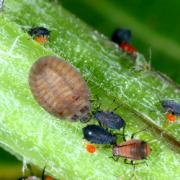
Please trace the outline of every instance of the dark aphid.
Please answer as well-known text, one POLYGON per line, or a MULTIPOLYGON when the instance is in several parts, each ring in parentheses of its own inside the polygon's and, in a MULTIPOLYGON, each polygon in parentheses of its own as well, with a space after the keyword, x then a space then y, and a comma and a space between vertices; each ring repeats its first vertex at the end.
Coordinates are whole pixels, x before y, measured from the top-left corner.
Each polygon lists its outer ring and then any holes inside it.
POLYGON ((45 56, 47 57, 42 57, 35 62, 31 68, 29 78, 29 84, 33 95, 39 104, 48 112, 53 114, 58 117, 63 118, 70 119, 74 121, 78 120, 85 121, 88 119, 88 114, 90 110, 90 100, 89 102, 90 96, 89 91, 85 81, 77 71, 71 65, 64 61, 56 57, 52 56, 45 56))
MULTIPOLYGON (((131 140, 126 141, 117 145, 113 147, 112 151, 113 157, 113 159, 118 160, 120 156, 121 157, 125 158, 125 162, 126 164, 130 164, 134 165, 143 163, 145 162, 135 163, 134 164, 134 160, 142 160, 147 158, 150 154, 151 148, 150 150, 150 145, 146 142, 141 140, 135 139, 133 139, 135 134, 136 134, 145 130, 147 129, 143 129, 143 130, 137 132, 133 134, 132 133, 131 140), (131 160, 131 163, 128 163, 126 159, 131 160), (116 157, 117 159, 114 158, 116 157)), ((125 140, 125 137, 124 138, 125 140)))
POLYGON ((36 36, 34 37, 39 36, 49 36, 50 35, 50 31, 47 29, 43 27, 34 27, 36 28, 32 28, 27 32, 32 36, 36 36))
POLYGON ((125 121, 118 115, 113 112, 108 112, 98 111, 94 113, 94 118, 98 121, 101 126, 108 128, 115 129, 119 130, 120 128, 125 127, 125 121))
POLYGON ((28 32, 37 42, 42 43, 46 42, 48 39, 50 35, 50 31, 47 29, 43 27, 34 27, 36 28, 31 28, 28 32))
POLYGON ((167 112, 170 112, 176 115, 180 115, 180 104, 177 103, 172 100, 163 100, 161 103, 164 108, 167 112))
POLYGON ((113 147, 113 156, 118 156, 123 157, 127 159, 134 160, 139 160, 146 159, 147 155, 148 157, 150 153, 150 145, 145 142, 140 140, 132 139, 117 145, 118 146, 113 147))
POLYGON ((124 43, 129 43, 131 39, 131 31, 129 29, 119 28, 115 30, 112 35, 112 41, 120 45, 121 43, 126 42, 124 43))
POLYGON ((96 144, 112 144, 110 145, 116 144, 116 139, 117 139, 115 135, 113 135, 104 129, 99 126, 95 125, 89 125, 83 128, 83 130, 84 138, 90 142, 96 144))

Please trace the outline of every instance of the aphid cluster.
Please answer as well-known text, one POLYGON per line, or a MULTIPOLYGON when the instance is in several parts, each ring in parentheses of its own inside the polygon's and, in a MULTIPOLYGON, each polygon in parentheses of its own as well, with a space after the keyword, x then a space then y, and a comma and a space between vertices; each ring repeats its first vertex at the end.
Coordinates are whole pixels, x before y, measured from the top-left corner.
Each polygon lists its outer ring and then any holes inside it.
POLYGON ((150 70, 151 67, 149 62, 147 62, 144 56, 137 51, 135 47, 131 44, 130 43, 132 35, 131 36, 131 31, 128 29, 123 28, 119 28, 115 30, 112 35, 112 41, 118 44, 120 49, 127 54, 130 55, 132 60, 134 60, 135 64, 134 69, 136 71, 142 71, 140 70, 146 71, 150 70))
POLYGON ((135 134, 139 133, 140 132, 135 133, 131 136, 131 140, 126 140, 125 135, 124 133, 123 136, 124 142, 117 144, 117 137, 118 136, 114 135, 101 127, 96 125, 87 125, 83 130, 84 138, 90 142, 94 144, 104 144, 113 145, 112 151, 113 159, 117 161, 120 158, 118 157, 122 157, 126 160, 123 161, 127 164, 131 164, 134 165, 143 163, 145 162, 134 163, 135 160, 143 160, 147 158, 150 154, 150 146, 147 142, 137 139, 133 139, 135 134), (129 160, 130 160, 130 162, 126 161, 129 160))
MULTIPOLYGON (((31 68, 29 78, 29 84, 33 95, 37 101, 45 110, 54 115, 61 118, 68 119, 75 121, 79 119, 83 122, 89 120, 90 116, 89 114, 90 110, 90 95, 89 91, 85 82, 81 76, 71 65, 60 59, 56 57, 52 56, 40 57, 31 68)), ((139 160, 142 154, 138 155, 139 150, 142 153, 144 145, 141 146, 140 140, 138 141, 133 141, 133 140, 122 143, 124 144, 117 145, 117 135, 112 134, 109 130, 119 130, 123 127, 123 136, 125 141, 124 129, 126 124, 124 120, 117 114, 113 112, 96 110, 96 111, 92 113, 94 120, 95 118, 100 125, 88 125, 83 128, 83 134, 85 139, 92 143, 86 146, 87 151, 91 153, 95 153, 96 149, 92 144, 105 144, 114 145, 113 154, 115 156, 119 155, 128 158, 132 160, 139 160), (137 154, 129 153, 133 147, 137 154), (137 155, 137 157, 133 156, 137 155)))
POLYGON ((131 140, 126 141, 125 135, 124 133, 125 125, 125 121, 118 115, 113 112, 109 112, 97 111, 94 114, 94 118, 98 121, 100 126, 96 125, 87 125, 87 126, 83 128, 83 134, 85 139, 94 144, 101 144, 113 145, 112 151, 113 159, 118 161, 119 157, 121 157, 125 158, 125 163, 128 164, 136 165, 137 164, 143 163, 145 162, 135 163, 133 162, 136 160, 142 160, 147 158, 150 154, 150 145, 144 141, 136 139, 133 139, 134 135, 138 133, 134 133, 131 138, 131 140), (119 129, 123 128, 123 138, 124 142, 117 144, 117 135, 112 133, 107 130, 110 129, 121 130, 119 129), (130 159, 130 163, 126 160, 130 159))

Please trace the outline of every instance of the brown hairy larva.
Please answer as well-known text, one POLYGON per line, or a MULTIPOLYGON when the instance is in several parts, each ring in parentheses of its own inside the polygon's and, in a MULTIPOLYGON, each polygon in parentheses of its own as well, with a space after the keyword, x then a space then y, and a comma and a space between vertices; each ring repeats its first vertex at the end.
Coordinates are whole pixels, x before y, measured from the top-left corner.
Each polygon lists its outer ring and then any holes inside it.
POLYGON ((75 121, 79 119, 82 121, 86 121, 88 118, 88 114, 90 110, 90 94, 87 86, 85 81, 77 70, 68 63, 54 56, 46 56, 38 59, 32 66, 30 70, 29 79, 29 83, 31 91, 34 97, 37 101, 45 110, 54 115, 61 118, 70 119, 75 121))

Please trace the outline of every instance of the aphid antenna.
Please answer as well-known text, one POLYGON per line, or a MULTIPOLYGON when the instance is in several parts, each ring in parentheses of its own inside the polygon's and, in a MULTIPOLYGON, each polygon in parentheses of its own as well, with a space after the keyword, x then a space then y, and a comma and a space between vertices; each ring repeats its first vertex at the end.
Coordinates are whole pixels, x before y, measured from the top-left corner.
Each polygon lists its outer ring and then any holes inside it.
POLYGON ((119 105, 113 109, 112 112, 113 112, 120 108, 122 106, 120 105, 119 105))
POLYGON ((148 63, 150 66, 151 68, 152 55, 152 48, 150 46, 149 51, 149 63, 148 63))
POLYGON ((147 162, 148 161, 144 161, 147 167, 149 166, 147 162))
POLYGON ((145 128, 141 130, 136 132, 131 135, 131 139, 133 139, 135 135, 138 135, 136 134, 140 133, 144 131, 147 131, 148 127, 146 128, 145 128))
POLYGON ((124 159, 124 163, 126 164, 133 165, 135 169, 136 164, 137 165, 146 163, 146 161, 140 162, 135 163, 134 160, 132 160, 129 162, 128 163, 127 159, 124 159))
POLYGON ((126 141, 126 136, 127 136, 129 135, 125 134, 125 125, 123 128, 123 133, 122 134, 120 133, 113 133, 113 135, 116 135, 123 136, 123 140, 126 141))
POLYGON ((96 100, 92 100, 94 101, 98 101, 98 106, 96 107, 95 108, 92 112, 92 115, 96 113, 94 112, 101 111, 101 102, 100 104, 99 99, 97 95, 94 96, 96 96, 96 100))
MULTIPOLYGON (((112 112, 113 112, 120 108, 122 106, 120 105, 119 105, 112 110, 110 111, 112 112)), ((116 99, 114 99, 112 103, 112 104, 116 103, 116 99)), ((111 110, 107 110, 109 111, 111 110)))

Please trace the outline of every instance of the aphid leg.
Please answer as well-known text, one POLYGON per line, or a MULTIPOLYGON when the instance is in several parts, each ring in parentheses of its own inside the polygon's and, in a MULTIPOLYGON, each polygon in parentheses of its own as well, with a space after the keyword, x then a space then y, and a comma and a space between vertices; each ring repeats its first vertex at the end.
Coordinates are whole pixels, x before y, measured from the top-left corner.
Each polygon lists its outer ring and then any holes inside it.
POLYGON ((98 122, 99 126, 103 128, 103 126, 101 122, 99 120, 98 122))
POLYGON ((132 161, 130 162, 129 163, 127 159, 124 159, 124 163, 127 164, 128 164, 132 165, 132 161))
POLYGON ((124 138, 128 135, 126 135, 123 133, 124 134, 118 133, 113 133, 113 130, 112 132, 109 130, 110 133, 117 136, 122 136, 123 137, 123 141, 126 141, 126 138, 124 138))
POLYGON ((98 111, 100 111, 101 107, 100 109, 101 105, 101 102, 100 104, 99 99, 97 95, 94 96, 96 96, 96 100, 91 100, 94 101, 98 101, 98 103, 96 103, 97 105, 92 112, 92 114, 94 114, 98 111))
MULTIPOLYGON (((112 112, 113 112, 120 108, 122 106, 120 105, 119 105, 113 109, 112 112)), ((113 103, 116 103, 116 99, 115 100, 114 98, 113 103)))
POLYGON ((146 160, 145 163, 148 168, 148 164, 146 160))
POLYGON ((144 129, 143 129, 134 133, 131 135, 131 139, 133 139, 135 135, 143 131, 146 131, 148 129, 146 128, 144 129))
POLYGON ((124 163, 126 164, 133 165, 135 169, 136 164, 137 165, 147 163, 145 161, 136 163, 135 163, 132 159, 129 163, 127 159, 124 159, 124 163))
POLYGON ((146 163, 146 161, 141 162, 135 163, 133 161, 133 165, 137 165, 146 163))
POLYGON ((108 157, 111 158, 115 161, 118 161, 119 159, 118 155, 117 157, 115 156, 110 156, 112 157, 108 157))
POLYGON ((135 164, 133 160, 131 160, 131 165, 133 165, 133 168, 135 172, 135 164))
POLYGON ((174 115, 174 113, 172 109, 171 108, 167 108, 166 112, 167 113, 165 114, 170 113, 174 115))
POLYGON ((122 134, 120 133, 113 133, 113 135, 119 135, 123 136, 123 140, 126 141, 126 137, 127 135, 125 133, 125 126, 123 126, 123 133, 122 134))
POLYGON ((113 112, 120 108, 122 106, 120 105, 119 105, 113 109, 112 112, 113 112))

